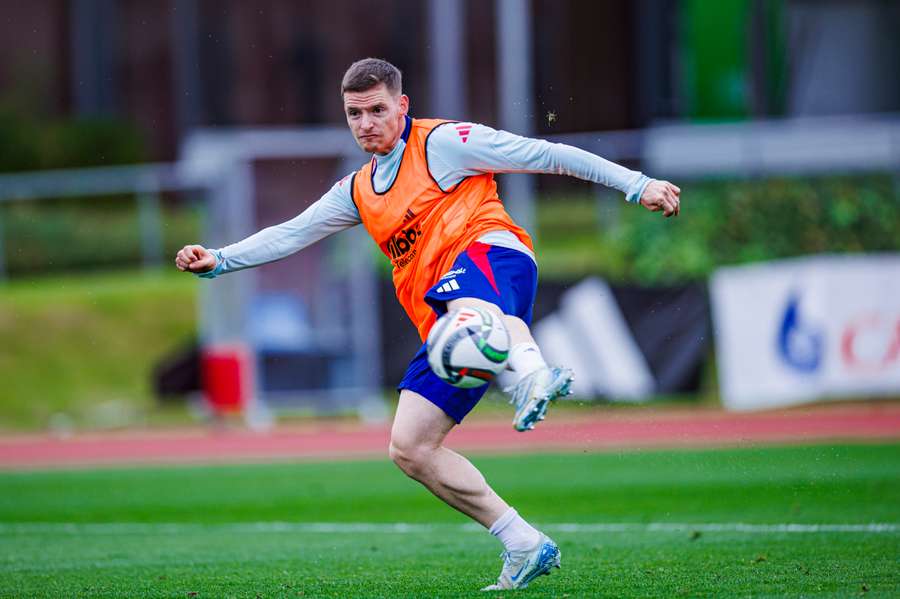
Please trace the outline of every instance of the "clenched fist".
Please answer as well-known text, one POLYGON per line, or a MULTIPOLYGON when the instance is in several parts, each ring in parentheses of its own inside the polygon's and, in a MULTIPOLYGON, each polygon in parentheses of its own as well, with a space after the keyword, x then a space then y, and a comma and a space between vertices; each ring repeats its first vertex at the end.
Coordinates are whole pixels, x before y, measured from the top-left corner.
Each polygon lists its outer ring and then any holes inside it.
POLYGON ((195 273, 204 273, 214 270, 216 266, 216 258, 213 254, 203 247, 199 245, 188 245, 177 252, 175 262, 177 268, 182 271, 187 271, 195 273))
POLYGON ((667 181, 659 180, 653 180, 645 189, 639 202, 647 209, 654 212, 662 210, 665 217, 676 216, 680 213, 680 188, 667 181))

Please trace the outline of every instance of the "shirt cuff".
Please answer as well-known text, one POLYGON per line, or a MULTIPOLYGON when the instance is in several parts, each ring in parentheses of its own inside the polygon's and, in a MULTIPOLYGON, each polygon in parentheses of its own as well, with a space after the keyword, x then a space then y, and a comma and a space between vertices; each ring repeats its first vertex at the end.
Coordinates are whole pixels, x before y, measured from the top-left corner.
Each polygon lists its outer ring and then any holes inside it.
POLYGON ((639 203, 646 187, 654 180, 641 173, 639 180, 638 178, 630 187, 626 196, 626 201, 630 203, 639 203))
POLYGON ((209 279, 213 279, 220 275, 224 270, 224 259, 220 250, 210 250, 216 259, 216 267, 211 271, 196 274, 200 278, 209 279))

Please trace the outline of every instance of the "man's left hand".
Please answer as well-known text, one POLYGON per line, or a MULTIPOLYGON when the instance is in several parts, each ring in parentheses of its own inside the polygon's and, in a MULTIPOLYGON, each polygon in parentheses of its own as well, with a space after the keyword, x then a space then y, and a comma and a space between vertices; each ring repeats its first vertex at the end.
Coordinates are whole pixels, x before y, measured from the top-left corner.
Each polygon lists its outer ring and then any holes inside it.
POLYGON ((667 181, 659 180, 654 180, 647 185, 641 197, 640 202, 644 207, 653 212, 663 211, 665 217, 677 216, 680 212, 680 188, 667 181))

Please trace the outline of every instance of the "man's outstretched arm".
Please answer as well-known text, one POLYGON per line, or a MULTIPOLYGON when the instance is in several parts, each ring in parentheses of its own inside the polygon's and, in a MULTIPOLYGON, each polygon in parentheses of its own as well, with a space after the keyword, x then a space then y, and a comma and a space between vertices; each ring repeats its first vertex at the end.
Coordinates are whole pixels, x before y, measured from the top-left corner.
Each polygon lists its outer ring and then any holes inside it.
POLYGON ((351 227, 361 222, 357 209, 352 200, 350 188, 350 176, 337 183, 318 200, 296 217, 283 223, 266 228, 241 241, 219 249, 209 250, 199 245, 187 245, 176 254, 175 265, 180 270, 194 273, 204 278, 213 278, 222 274, 256 266, 284 258, 334 233, 351 227))
POLYGON ((486 172, 497 173, 534 173, 567 175, 605 185, 623 192, 629 202, 640 203, 652 211, 663 211, 666 216, 676 215, 680 212, 679 188, 666 181, 657 181, 576 147, 516 135, 482 125, 470 123, 449 123, 438 128, 429 138, 427 152, 429 167, 434 178, 443 189, 449 189, 465 177, 486 172))

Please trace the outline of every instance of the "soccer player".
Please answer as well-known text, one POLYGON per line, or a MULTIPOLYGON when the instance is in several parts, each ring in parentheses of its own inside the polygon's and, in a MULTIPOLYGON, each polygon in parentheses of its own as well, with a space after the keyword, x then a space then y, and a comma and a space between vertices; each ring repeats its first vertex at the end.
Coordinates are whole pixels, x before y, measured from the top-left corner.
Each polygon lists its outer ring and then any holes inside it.
MULTIPOLYGON (((538 277, 533 247, 529 234, 511 220, 498 196, 493 173, 562 173, 609 186, 626 194, 626 200, 670 216, 679 214, 679 187, 649 178, 574 147, 519 136, 478 124, 409 117, 409 99, 402 92, 400 71, 384 60, 368 58, 352 64, 343 77, 341 91, 347 123, 359 146, 373 157, 359 171, 349 174, 297 217, 218 250, 190 244, 177 253, 176 267, 210 278, 284 258, 331 234, 361 223, 392 263, 397 297, 424 340, 439 314, 467 306, 489 310, 504 321, 512 339, 508 366, 518 378, 511 390, 515 429, 525 431, 544 418, 548 403, 568 392, 573 372, 546 364, 529 330, 538 277)), ((523 588, 561 562, 558 545, 527 522, 489 486, 480 472, 467 459, 442 445, 445 437, 479 401, 486 388, 460 389, 443 382, 430 370, 424 345, 413 358, 399 387, 400 397, 392 428, 389 452, 394 463, 446 503, 486 527, 505 547, 503 568, 497 582, 484 590, 523 588)))

